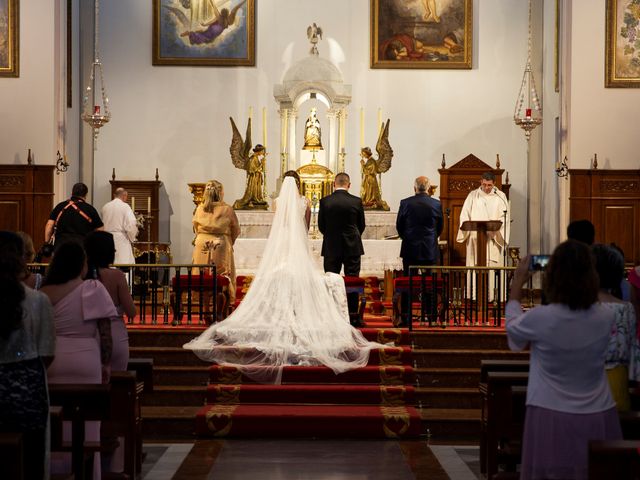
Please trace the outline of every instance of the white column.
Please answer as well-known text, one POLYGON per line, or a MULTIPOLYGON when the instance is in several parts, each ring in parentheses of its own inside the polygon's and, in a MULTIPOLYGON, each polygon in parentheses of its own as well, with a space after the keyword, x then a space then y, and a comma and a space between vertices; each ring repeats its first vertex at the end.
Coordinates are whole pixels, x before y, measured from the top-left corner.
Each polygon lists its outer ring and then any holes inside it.
POLYGON ((338 115, 337 116, 338 111, 334 109, 329 109, 326 114, 329 121, 329 148, 326 165, 332 172, 336 173, 337 161, 337 157, 338 149, 337 151, 338 127, 337 123, 338 115))
POLYGON ((288 162, 287 169, 296 169, 298 166, 298 162, 297 160, 298 154, 296 146, 296 126, 298 117, 298 113, 297 109, 291 109, 289 112, 289 128, 288 149, 287 147, 288 155, 288 162))

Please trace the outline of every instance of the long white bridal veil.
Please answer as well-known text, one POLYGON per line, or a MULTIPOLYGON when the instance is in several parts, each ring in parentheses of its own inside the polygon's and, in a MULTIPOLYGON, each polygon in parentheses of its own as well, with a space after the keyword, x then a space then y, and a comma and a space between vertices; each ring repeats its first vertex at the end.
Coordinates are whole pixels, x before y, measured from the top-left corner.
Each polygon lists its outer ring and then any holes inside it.
POLYGON ((294 179, 286 176, 282 186, 272 226, 258 270, 247 294, 239 306, 227 319, 210 327, 198 337, 183 346, 204 360, 239 368, 242 373, 256 381, 267 383, 280 383, 283 366, 293 365, 326 366, 338 373, 365 366, 368 361, 370 349, 383 346, 376 343, 368 342, 360 332, 349 324, 348 316, 328 287, 324 275, 315 265, 309 249, 304 216, 306 205, 299 193, 294 179))

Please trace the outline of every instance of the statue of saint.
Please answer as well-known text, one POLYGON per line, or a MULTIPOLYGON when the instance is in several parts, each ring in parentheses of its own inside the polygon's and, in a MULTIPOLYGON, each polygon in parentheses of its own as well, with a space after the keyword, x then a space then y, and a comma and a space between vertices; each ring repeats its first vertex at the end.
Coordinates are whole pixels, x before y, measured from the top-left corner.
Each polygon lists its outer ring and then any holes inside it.
POLYGON ((370 147, 365 147, 361 149, 361 154, 362 182, 360 195, 365 210, 380 210, 389 211, 390 209, 387 203, 383 200, 377 178, 378 174, 386 172, 390 169, 393 152, 388 140, 389 128, 389 119, 386 124, 381 130, 376 147, 378 155, 378 160, 374 159, 370 147))
POLYGON ((242 198, 235 201, 233 207, 235 210, 252 210, 257 209, 268 210, 268 204, 265 199, 264 190, 266 159, 266 150, 263 145, 258 144, 251 150, 251 120, 249 119, 246 136, 244 142, 232 118, 231 120, 233 135, 230 151, 234 166, 247 171, 245 192, 242 198))
POLYGON ((321 130, 319 121, 316 114, 316 108, 313 107, 305 124, 304 143, 303 150, 323 150, 321 139, 321 130))

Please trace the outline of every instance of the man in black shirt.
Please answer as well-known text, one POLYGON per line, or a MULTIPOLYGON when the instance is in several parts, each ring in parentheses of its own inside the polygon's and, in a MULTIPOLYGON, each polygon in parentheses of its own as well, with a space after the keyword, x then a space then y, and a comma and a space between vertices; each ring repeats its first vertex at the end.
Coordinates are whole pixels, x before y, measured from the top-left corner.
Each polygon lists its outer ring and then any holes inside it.
POLYGON ((60 203, 53 209, 47 222, 45 228, 45 242, 49 242, 53 235, 54 238, 54 245, 56 248, 63 243, 69 241, 76 241, 82 244, 86 235, 92 231, 103 229, 103 223, 98 213, 93 206, 85 201, 88 191, 87 186, 83 183, 77 183, 73 186, 71 198, 60 203))

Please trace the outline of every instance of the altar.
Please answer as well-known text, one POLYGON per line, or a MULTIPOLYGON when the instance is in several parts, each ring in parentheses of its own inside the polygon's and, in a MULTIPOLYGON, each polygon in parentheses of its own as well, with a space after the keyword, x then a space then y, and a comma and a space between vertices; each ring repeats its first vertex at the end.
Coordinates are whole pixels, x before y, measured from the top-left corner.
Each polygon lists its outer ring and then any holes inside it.
MULTIPOLYGON (((396 212, 366 211, 365 216, 366 227, 362 237, 365 252, 361 259, 361 276, 383 276, 385 270, 391 270, 402 269, 402 261, 399 256, 400 252, 401 240, 397 238, 397 232, 395 228, 396 212), (388 237, 396 237, 392 239, 384 239, 388 237)), ((241 228, 240 236, 236 241, 234 247, 234 255, 237 274, 244 275, 254 274, 262 257, 273 219, 274 212, 268 211, 236 211, 241 228)), ((317 217, 315 212, 312 216, 309 237, 309 244, 314 260, 320 269, 324 266, 321 258, 322 236, 317 229, 317 217)))

